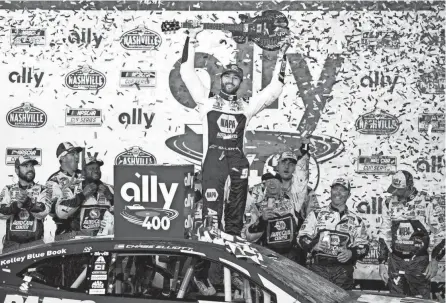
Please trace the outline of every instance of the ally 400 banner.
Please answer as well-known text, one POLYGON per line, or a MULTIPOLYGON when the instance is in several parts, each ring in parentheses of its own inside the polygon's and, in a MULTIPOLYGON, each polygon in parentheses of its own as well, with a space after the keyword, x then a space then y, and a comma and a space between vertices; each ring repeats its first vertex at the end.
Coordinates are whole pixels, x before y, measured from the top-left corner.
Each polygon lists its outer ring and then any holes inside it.
MULTIPOLYGON (((367 218, 372 239, 376 233, 385 189, 390 185, 390 174, 398 169, 407 169, 414 175, 417 188, 439 197, 444 197, 444 78, 444 4, 440 2, 372 2, 210 1, 110 2, 81 3, 61 2, 2 2, 0 8, 1 95, 2 99, 0 131, 8 136, 0 141, 5 160, 0 178, 1 187, 16 180, 13 159, 23 153, 36 157, 41 165, 36 167, 36 181, 43 183, 60 166, 54 152, 61 142, 74 141, 85 148, 85 154, 96 155, 106 163, 102 168, 103 181, 113 184, 113 166, 194 163, 196 171, 200 169, 203 134, 196 107, 178 72, 189 21, 203 22, 206 28, 198 37, 195 66, 201 81, 214 93, 218 93, 223 65, 236 62, 245 74, 239 94, 254 103, 258 93, 270 82, 277 53, 274 46, 282 36, 272 34, 275 26, 287 26, 295 39, 288 52, 284 89, 279 99, 251 120, 246 134, 245 153, 250 161, 250 186, 260 181, 266 159, 272 154, 299 147, 302 136, 309 136, 311 143, 310 182, 322 204, 327 202, 331 181, 340 175, 351 177, 353 189, 349 206, 367 218), (265 17, 269 11, 279 12, 276 24, 265 17)), ((371 269, 377 269, 375 255, 370 254, 371 269)), ((361 275, 366 278, 375 271, 367 269, 361 275)))

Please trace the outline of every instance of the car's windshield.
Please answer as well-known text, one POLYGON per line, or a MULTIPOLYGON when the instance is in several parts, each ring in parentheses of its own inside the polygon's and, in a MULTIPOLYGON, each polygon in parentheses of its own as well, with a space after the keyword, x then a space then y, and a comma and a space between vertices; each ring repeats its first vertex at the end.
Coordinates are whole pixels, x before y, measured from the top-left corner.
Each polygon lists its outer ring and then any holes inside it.
POLYGON ((331 303, 344 303, 350 301, 350 296, 347 292, 323 278, 307 269, 288 259, 264 247, 256 245, 252 245, 264 256, 270 256, 274 255, 274 257, 265 257, 263 263, 267 266, 264 270, 270 275, 281 281, 296 292, 307 298, 310 302, 331 303))

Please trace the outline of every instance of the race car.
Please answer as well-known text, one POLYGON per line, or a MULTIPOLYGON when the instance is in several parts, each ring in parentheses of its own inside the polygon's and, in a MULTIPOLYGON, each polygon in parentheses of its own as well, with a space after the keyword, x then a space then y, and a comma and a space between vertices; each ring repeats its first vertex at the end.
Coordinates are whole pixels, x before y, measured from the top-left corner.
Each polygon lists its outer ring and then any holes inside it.
POLYGON ((33 246, 8 253, 0 255, 0 302, 9 303, 61 303, 184 302, 199 302, 204 303, 221 302, 272 303, 298 303, 401 302, 432 302, 425 300, 345 291, 301 266, 275 253, 267 248, 241 241, 226 241, 222 244, 208 243, 189 240, 171 240, 161 239, 121 240, 106 237, 77 239, 33 246), (211 271, 220 272, 212 282, 217 290, 214 296, 201 296, 193 282, 194 273, 202 269, 203 261, 211 262, 211 271))

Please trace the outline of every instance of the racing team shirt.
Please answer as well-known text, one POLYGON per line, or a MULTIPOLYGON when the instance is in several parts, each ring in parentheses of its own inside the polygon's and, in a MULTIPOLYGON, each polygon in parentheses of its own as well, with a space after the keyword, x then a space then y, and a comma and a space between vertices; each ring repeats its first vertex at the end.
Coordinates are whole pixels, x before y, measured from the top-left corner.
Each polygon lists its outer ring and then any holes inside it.
MULTIPOLYGON (((294 205, 296 212, 301 212, 303 219, 311 212, 319 208, 319 204, 316 196, 313 190, 308 186, 309 178, 309 164, 310 156, 307 152, 304 156, 298 157, 298 161, 295 168, 291 182, 291 186, 286 190, 282 189, 290 198, 294 205)), ((255 203, 262 200, 264 196, 264 192, 260 186, 255 186, 258 188, 253 188, 248 196, 247 205, 251 203, 255 203)), ((266 160, 263 173, 271 172, 275 174, 274 167, 277 161, 279 161, 280 155, 272 155, 266 160)))
MULTIPOLYGON (((99 230, 101 226, 101 222, 103 219, 106 211, 112 211, 113 207, 113 202, 107 199, 104 194, 98 192, 94 195, 90 196, 84 201, 80 207, 80 215, 79 230, 88 230, 93 231, 99 230)), ((109 189, 112 194, 114 194, 113 187, 108 184, 102 183, 109 189)))
POLYGON ((400 200, 395 196, 388 198, 383 209, 383 219, 379 236, 380 240, 385 242, 385 247, 381 250, 380 263, 387 260, 389 250, 400 258, 411 258, 414 256, 419 256, 431 254, 434 247, 438 245, 444 236, 443 231, 445 227, 444 201, 430 198, 425 192, 418 192, 416 189, 413 194, 406 200, 400 200))
POLYGON ((369 248, 365 225, 363 221, 359 216, 352 212, 346 207, 344 211, 340 212, 334 208, 331 205, 324 207, 319 210, 311 212, 305 220, 298 234, 298 241, 302 248, 307 251, 311 251, 317 243, 319 246, 319 250, 313 251, 313 255, 332 259, 334 263, 339 263, 336 256, 345 248, 352 250, 352 257, 348 262, 354 262, 363 258, 367 255, 369 248))
POLYGON ((53 203, 51 213, 56 213, 56 219, 60 219, 65 220, 73 216, 73 214, 77 211, 79 206, 85 201, 85 197, 82 192, 82 184, 83 180, 80 170, 76 170, 73 175, 71 175, 61 169, 50 177, 47 182, 46 185, 48 189, 48 195, 53 203))
POLYGON ((197 109, 200 114, 200 119, 203 120, 203 162, 206 158, 208 148, 215 148, 225 151, 236 151, 243 152, 245 134, 247 125, 252 118, 279 97, 283 88, 283 75, 286 64, 285 60, 277 62, 273 75, 280 75, 272 78, 271 83, 260 92, 248 103, 242 98, 237 99, 236 95, 227 95, 221 92, 217 95, 210 97, 210 90, 203 85, 196 72, 194 67, 195 49, 190 43, 187 37, 180 71, 181 77, 193 99, 197 105, 197 109))
MULTIPOLYGON (((304 196, 305 198, 303 202, 301 203, 297 200, 290 197, 298 198, 298 194, 291 195, 287 192, 286 194, 292 202, 295 208, 295 212, 300 212, 302 217, 305 218, 310 212, 315 210, 319 208, 319 204, 317 200, 317 197, 315 193, 312 188, 307 186, 307 195, 304 196)), ((255 204, 260 203, 264 200, 265 196, 266 187, 262 182, 250 188, 246 206, 246 214, 250 215, 249 211, 254 203, 255 204)), ((290 190, 291 192, 293 187, 292 186, 290 190)), ((293 182, 295 181, 293 178, 293 182)))
POLYGON ((2 239, 5 234, 7 239, 14 242, 23 243, 36 240, 41 238, 43 234, 43 225, 42 221, 50 211, 50 201, 47 196, 47 190, 45 186, 38 184, 34 184, 26 188, 17 183, 4 187, 0 195, 0 219, 7 220, 7 230, 0 230, 0 239, 2 239), (18 208, 16 202, 17 202, 16 197, 21 189, 27 191, 29 200, 30 199, 29 207, 25 208, 18 208))
POLYGON ((291 249, 296 239, 298 226, 301 218, 296 213, 292 202, 287 195, 283 195, 277 199, 273 198, 268 202, 269 198, 265 197, 262 202, 254 203, 251 207, 251 222, 260 220, 256 226, 248 227, 247 232, 251 234, 261 233, 256 241, 260 241, 262 245, 267 247, 280 253, 291 249), (261 220, 261 215, 264 209, 267 208, 269 203, 272 205, 268 206, 274 208, 275 217, 265 221, 261 220))

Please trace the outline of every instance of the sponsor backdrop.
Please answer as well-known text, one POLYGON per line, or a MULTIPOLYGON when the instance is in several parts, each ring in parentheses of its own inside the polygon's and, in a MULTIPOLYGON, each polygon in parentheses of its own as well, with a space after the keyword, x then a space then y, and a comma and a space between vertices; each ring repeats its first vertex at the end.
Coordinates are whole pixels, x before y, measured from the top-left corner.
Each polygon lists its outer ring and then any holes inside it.
MULTIPOLYGON (((0 80, 2 105, 0 109, 1 151, 5 158, 0 181, 2 186, 15 181, 14 158, 23 153, 37 158, 36 178, 41 184, 57 169, 56 148, 62 141, 70 141, 85 147, 85 154, 95 155, 105 161, 102 180, 113 184, 113 165, 186 164, 193 163, 198 171, 202 152, 202 132, 195 105, 179 75, 179 63, 185 39, 184 22, 192 20, 218 25, 213 28, 229 29, 228 25, 239 22, 239 14, 253 15, 262 10, 277 9, 287 16, 295 40, 289 51, 285 88, 280 98, 251 121, 247 134, 245 151, 251 162, 250 184, 259 183, 265 161, 271 154, 298 147, 302 135, 309 135, 312 144, 311 183, 322 203, 327 203, 330 182, 341 174, 350 177, 353 183, 352 196, 349 206, 367 219, 372 241, 376 233, 391 173, 399 169, 409 170, 415 177, 416 186, 444 202, 445 101, 444 42, 445 11, 442 2, 299 2, 232 2, 222 1, 130 2, 81 3, 3 2, 0 8, 0 80)), ((198 36, 196 67, 202 81, 215 92, 219 89, 219 75, 227 63, 238 63, 246 74, 240 92, 254 103, 256 94, 270 81, 277 51, 264 51, 252 43, 237 44, 224 30, 206 30, 198 36)), ((356 271, 357 278, 377 279, 377 245, 356 271)), ((445 279, 443 266, 437 279, 445 279)), ((186 171, 182 170, 176 177, 183 179, 186 171)))

